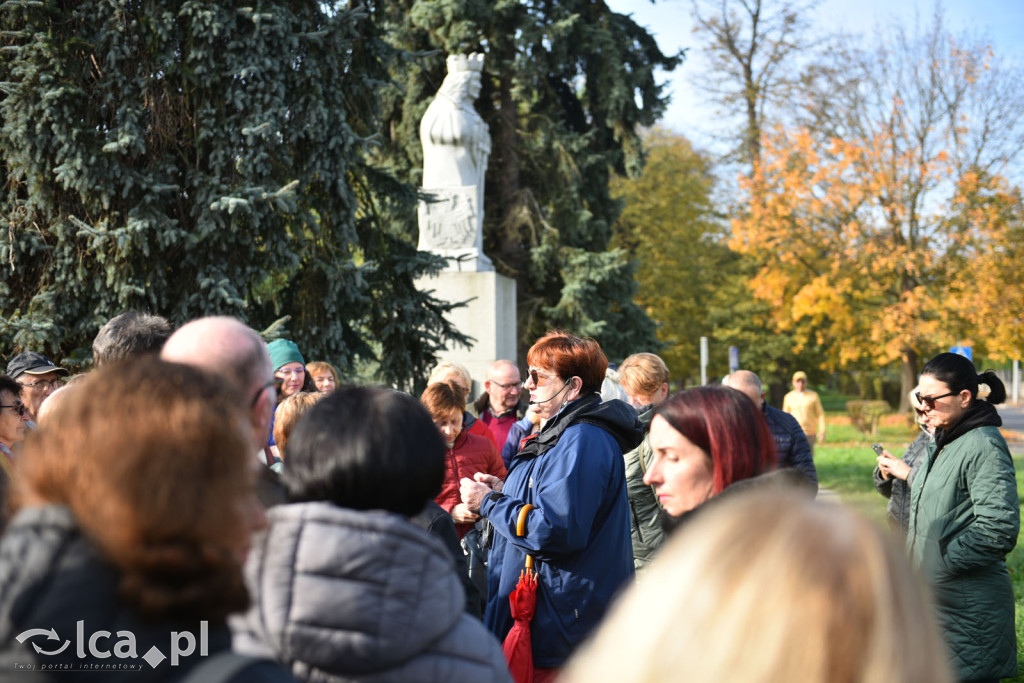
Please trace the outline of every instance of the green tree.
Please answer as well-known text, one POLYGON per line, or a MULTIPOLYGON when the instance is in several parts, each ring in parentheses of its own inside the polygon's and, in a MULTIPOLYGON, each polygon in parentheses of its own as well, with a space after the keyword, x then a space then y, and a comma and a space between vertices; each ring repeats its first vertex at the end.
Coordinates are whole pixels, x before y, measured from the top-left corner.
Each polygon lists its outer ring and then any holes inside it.
POLYGON ((755 261, 728 248, 729 227, 715 200, 716 185, 715 166, 707 154, 695 150, 684 136, 657 127, 644 138, 647 162, 639 178, 616 177, 612 184, 613 197, 623 200, 626 207, 616 225, 615 247, 624 249, 638 264, 636 301, 656 324, 658 338, 665 346, 659 353, 667 362, 674 380, 691 385, 700 382, 699 337, 709 337, 709 373, 712 378, 728 373, 728 347, 738 346, 742 367, 757 372, 765 383, 785 387, 791 369, 792 339, 772 333, 771 308, 753 295, 746 283, 757 271, 755 261))
POLYGON ((1024 140, 1024 108, 1015 85, 1021 80, 1019 66, 999 61, 984 42, 961 39, 946 32, 939 12, 929 26, 910 31, 900 27, 878 37, 874 46, 848 45, 808 74, 803 125, 781 129, 762 138, 763 165, 747 183, 761 189, 763 200, 734 224, 734 246, 767 257, 755 281, 759 297, 775 306, 777 326, 795 330, 799 341, 828 349, 831 368, 866 362, 884 366, 899 363, 902 403, 916 382, 921 359, 964 338, 987 336, 1005 354, 1022 336, 1018 320, 990 320, 991 324, 1016 326, 1009 335, 991 335, 978 329, 971 300, 983 280, 991 293, 994 282, 986 279, 996 257, 1005 272, 1021 265, 1014 245, 1019 236, 1006 225, 1019 219, 1004 174, 1013 171, 1024 140))
POLYGON ((494 144, 486 181, 484 247, 499 272, 517 280, 520 346, 525 347, 548 328, 561 327, 597 337, 613 359, 656 343, 652 323, 634 301, 633 265, 622 250, 608 249, 621 205, 610 196, 608 187, 612 171, 635 176, 643 164, 638 128, 653 125, 667 104, 655 77, 656 68, 673 69, 680 58, 661 54, 652 36, 627 17, 610 11, 605 4, 579 0, 541 2, 462 0, 398 0, 373 5, 388 21, 390 38, 397 47, 422 55, 416 67, 394 74, 404 91, 390 103, 383 132, 389 143, 381 150, 381 162, 420 184, 422 161, 417 125, 443 78, 447 53, 485 52, 484 81, 477 108, 489 126, 494 144))
MULTIPOLYGON (((762 161, 762 140, 765 132, 784 117, 799 81, 798 58, 817 44, 810 36, 808 15, 818 0, 692 0, 697 39, 710 67, 697 82, 730 121, 717 136, 731 145, 724 161, 737 163, 755 180, 762 161)), ((769 306, 755 297, 750 281, 771 255, 750 251, 743 253, 733 278, 717 292, 713 315, 718 345, 740 347, 742 368, 757 372, 765 384, 772 384, 773 395, 788 385, 793 366, 817 374, 822 356, 814 346, 800 343, 791 330, 779 325, 769 306)), ((749 215, 761 200, 762 188, 752 181, 745 195, 739 194, 724 210, 734 217, 749 215)))
POLYGON ((647 162, 642 173, 635 179, 619 176, 612 183, 612 196, 625 202, 625 208, 616 225, 615 246, 625 250, 638 265, 635 277, 637 284, 636 301, 656 324, 658 338, 665 346, 659 354, 665 359, 674 380, 692 384, 699 382, 699 337, 712 334, 711 314, 716 292, 733 277, 735 257, 724 243, 727 228, 711 202, 715 183, 710 158, 693 149, 686 137, 655 128, 645 139, 647 162))
POLYGON ((5 177, 2 199, 8 226, 0 234, 0 342, 5 349, 29 348, 82 357, 100 324, 127 308, 150 309, 178 322, 211 313, 234 314, 261 328, 285 313, 294 316, 289 331, 309 357, 326 357, 350 371, 355 360, 379 358, 382 378, 399 385, 426 369, 438 348, 458 336, 442 319, 445 306, 414 290, 412 279, 438 264, 414 250, 377 207, 378 197, 413 206, 414 192, 365 160, 366 136, 379 129, 379 95, 398 54, 381 40, 373 16, 356 8, 328 8, 318 2, 71 2, 16 2, 0 2, 5 58, 0 68, 2 90, 0 148, 5 177))

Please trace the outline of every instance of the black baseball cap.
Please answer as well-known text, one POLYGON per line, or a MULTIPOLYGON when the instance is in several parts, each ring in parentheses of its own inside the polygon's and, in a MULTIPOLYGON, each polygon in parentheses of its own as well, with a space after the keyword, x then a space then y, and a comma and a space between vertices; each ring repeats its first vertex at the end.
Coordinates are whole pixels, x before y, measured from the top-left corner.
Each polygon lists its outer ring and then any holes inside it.
POLYGON ((54 364, 49 358, 39 352, 25 351, 16 356, 7 364, 6 374, 14 380, 22 374, 38 375, 52 372, 56 372, 65 376, 71 374, 68 370, 54 364))

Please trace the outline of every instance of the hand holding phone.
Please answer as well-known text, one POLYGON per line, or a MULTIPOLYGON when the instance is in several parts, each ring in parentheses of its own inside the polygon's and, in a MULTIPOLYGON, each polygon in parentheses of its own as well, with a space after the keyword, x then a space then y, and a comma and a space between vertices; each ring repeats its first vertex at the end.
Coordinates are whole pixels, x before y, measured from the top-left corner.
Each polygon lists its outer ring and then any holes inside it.
POLYGON ((894 457, 885 451, 881 444, 873 444, 872 448, 878 455, 876 459, 878 464, 879 469, 885 479, 893 477, 906 481, 910 473, 911 469, 905 462, 900 459, 894 457))

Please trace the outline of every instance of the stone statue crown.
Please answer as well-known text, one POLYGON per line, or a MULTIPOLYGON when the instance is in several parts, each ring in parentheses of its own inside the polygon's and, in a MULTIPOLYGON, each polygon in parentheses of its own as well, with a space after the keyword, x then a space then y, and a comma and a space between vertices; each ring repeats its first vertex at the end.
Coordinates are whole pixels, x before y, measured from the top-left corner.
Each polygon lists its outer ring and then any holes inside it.
POLYGON ((446 60, 448 73, 464 72, 468 71, 481 72, 484 60, 484 55, 479 53, 473 53, 469 55, 449 55, 446 60))

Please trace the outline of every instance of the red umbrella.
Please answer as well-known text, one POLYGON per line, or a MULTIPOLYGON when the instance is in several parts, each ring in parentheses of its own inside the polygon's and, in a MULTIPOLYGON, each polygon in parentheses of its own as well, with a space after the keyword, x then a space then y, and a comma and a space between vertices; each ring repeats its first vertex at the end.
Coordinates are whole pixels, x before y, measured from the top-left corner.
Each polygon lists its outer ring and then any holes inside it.
MULTIPOLYGON (((534 675, 530 623, 535 613, 537 584, 536 573, 533 568, 534 557, 527 555, 524 569, 521 572, 518 584, 509 597, 510 608, 514 623, 503 643, 503 651, 513 678, 516 683, 531 683, 534 675)), ((516 534, 520 537, 525 535, 526 514, 535 507, 527 503, 520 511, 517 522, 516 534)))

